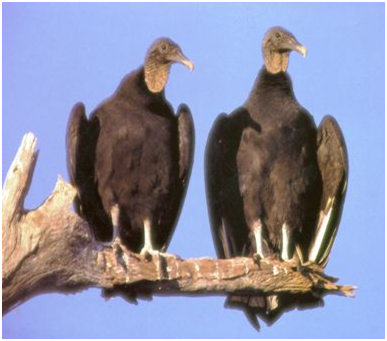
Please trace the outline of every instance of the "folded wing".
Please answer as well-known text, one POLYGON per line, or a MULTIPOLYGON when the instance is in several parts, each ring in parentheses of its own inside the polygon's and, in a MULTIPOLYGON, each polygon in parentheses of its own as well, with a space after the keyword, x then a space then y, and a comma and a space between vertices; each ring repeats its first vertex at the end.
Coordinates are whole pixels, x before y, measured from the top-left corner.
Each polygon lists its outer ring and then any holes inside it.
POLYGON ((68 122, 66 138, 67 165, 71 183, 77 190, 77 195, 74 200, 74 210, 81 216, 88 221, 92 228, 97 239, 101 241, 110 241, 112 237, 112 228, 111 221, 104 211, 95 178, 95 152, 100 129, 97 117, 95 116, 88 120, 85 113, 85 106, 81 103, 77 103, 73 108, 68 122))
POLYGON ((330 252, 335 239, 340 221, 347 188, 348 172, 348 162, 347 151, 345 141, 339 125, 333 117, 325 115, 318 129, 317 142, 317 151, 318 163, 322 178, 323 187, 320 208, 320 214, 316 231, 309 250, 309 261, 316 263, 323 267, 327 264, 330 252))

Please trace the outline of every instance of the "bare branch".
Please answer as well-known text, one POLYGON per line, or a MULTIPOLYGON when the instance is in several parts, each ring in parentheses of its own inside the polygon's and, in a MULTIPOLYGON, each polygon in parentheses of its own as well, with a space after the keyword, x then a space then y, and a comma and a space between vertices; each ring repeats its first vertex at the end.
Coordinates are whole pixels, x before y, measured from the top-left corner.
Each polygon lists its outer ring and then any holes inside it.
POLYGON ((129 297, 144 294, 196 294, 258 293, 269 294, 278 293, 297 294, 312 293, 320 297, 329 293, 354 296, 354 287, 336 285, 334 278, 324 275, 322 270, 314 265, 299 270, 295 264, 281 262, 275 259, 264 259, 257 264, 252 258, 238 258, 223 260, 204 258, 183 260, 176 257, 166 257, 161 254, 150 258, 129 252, 125 246, 117 243, 104 248, 94 240, 89 225, 70 209, 76 191, 60 177, 51 196, 37 210, 25 212, 23 208, 24 199, 27 194, 37 156, 35 151, 36 139, 32 134, 27 134, 24 138, 6 179, 3 191, 3 314, 30 297, 46 291, 65 292, 81 290, 90 287, 99 287, 106 290, 111 295, 124 293, 129 297))

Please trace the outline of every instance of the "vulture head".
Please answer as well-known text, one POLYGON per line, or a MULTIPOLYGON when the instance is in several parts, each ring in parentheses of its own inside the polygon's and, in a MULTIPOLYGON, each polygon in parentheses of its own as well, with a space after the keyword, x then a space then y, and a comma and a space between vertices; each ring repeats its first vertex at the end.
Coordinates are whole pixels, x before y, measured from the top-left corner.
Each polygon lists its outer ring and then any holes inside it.
POLYGON ((265 35, 262 44, 262 50, 266 68, 268 72, 275 74, 281 72, 286 72, 288 65, 289 55, 291 51, 295 51, 301 53, 305 58, 306 54, 306 47, 300 44, 297 40, 292 33, 283 28, 279 27, 274 27, 269 29, 265 35))
POLYGON ((180 63, 184 65, 192 71, 194 68, 194 64, 183 53, 178 44, 168 38, 159 38, 152 44, 148 50, 145 60, 144 71, 145 69, 145 79, 148 89, 152 92, 157 93, 163 90, 168 80, 170 68, 173 63, 180 63))

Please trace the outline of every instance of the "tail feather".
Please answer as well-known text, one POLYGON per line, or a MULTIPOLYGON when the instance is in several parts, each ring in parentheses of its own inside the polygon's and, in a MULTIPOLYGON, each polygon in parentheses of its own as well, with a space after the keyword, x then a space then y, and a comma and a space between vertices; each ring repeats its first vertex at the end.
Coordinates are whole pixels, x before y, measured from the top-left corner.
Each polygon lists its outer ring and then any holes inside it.
POLYGON ((263 320, 269 327, 276 322, 282 315, 285 312, 295 309, 301 310, 324 306, 324 302, 322 298, 313 296, 314 295, 309 293, 307 294, 298 295, 290 294, 286 294, 266 296, 259 296, 229 295, 226 300, 225 305, 226 308, 242 310, 250 323, 257 331, 260 331, 260 326, 259 319, 263 320))
POLYGON ((280 303, 278 295, 264 296, 257 296, 229 295, 226 300, 225 305, 226 308, 237 309, 242 310, 246 316, 252 326, 258 331, 260 330, 260 326, 258 318, 262 319, 266 324, 271 325, 282 315, 282 310, 278 308, 280 308, 280 303))
POLYGON ((243 311, 251 325, 258 331, 260 331, 260 325, 257 316, 255 312, 256 309, 261 309, 265 310, 265 298, 262 296, 256 296, 252 297, 246 296, 231 295, 227 297, 225 303, 225 307, 232 309, 238 309, 243 311))
POLYGON ((250 323, 253 327, 255 329, 259 332, 261 327, 260 326, 259 321, 256 314, 255 315, 254 311, 247 306, 243 309, 243 311, 246 317, 250 323))

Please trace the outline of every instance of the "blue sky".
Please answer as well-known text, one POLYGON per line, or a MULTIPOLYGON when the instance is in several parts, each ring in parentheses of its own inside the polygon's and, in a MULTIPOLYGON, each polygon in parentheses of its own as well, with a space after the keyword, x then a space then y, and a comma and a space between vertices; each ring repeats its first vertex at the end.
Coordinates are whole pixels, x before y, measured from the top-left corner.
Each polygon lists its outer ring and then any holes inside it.
POLYGON ((3 3, 3 79, 2 134, 3 180, 24 133, 31 131, 38 137, 39 158, 25 207, 31 209, 36 207, 51 193, 59 173, 68 178, 65 163, 65 131, 69 112, 76 101, 84 101, 88 113, 114 91, 123 76, 142 64, 148 46, 158 37, 167 36, 179 43, 185 54, 195 62, 195 71, 191 73, 181 65, 173 66, 165 94, 175 109, 183 101, 190 106, 195 120, 196 134, 195 162, 184 208, 169 250, 185 258, 208 256, 215 257, 207 214, 203 170, 204 149, 208 133, 217 115, 222 112, 230 112, 245 101, 262 63, 260 45, 265 32, 270 26, 280 25, 290 30, 308 49, 307 59, 295 54, 291 55, 289 71, 298 101, 313 114, 317 125, 325 114, 334 115, 344 132, 349 154, 350 170, 348 193, 342 220, 326 273, 339 277, 342 284, 352 284, 359 287, 354 300, 336 296, 325 297, 325 308, 287 313, 270 328, 263 324, 260 335, 249 325, 242 312, 224 309, 224 297, 157 297, 134 306, 119 298, 104 300, 96 288, 75 295, 47 294, 34 297, 3 317, 3 337, 10 338, 192 338, 332 338, 358 338, 385 337, 385 298, 384 161, 385 115, 385 30, 384 3, 322 3, 174 4, 85 4, 71 3, 63 4, 3 3))

